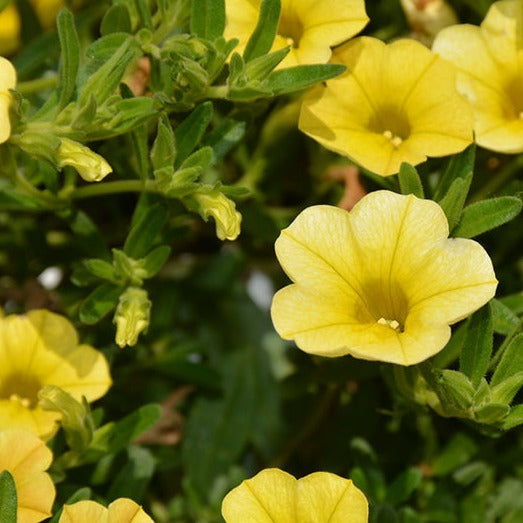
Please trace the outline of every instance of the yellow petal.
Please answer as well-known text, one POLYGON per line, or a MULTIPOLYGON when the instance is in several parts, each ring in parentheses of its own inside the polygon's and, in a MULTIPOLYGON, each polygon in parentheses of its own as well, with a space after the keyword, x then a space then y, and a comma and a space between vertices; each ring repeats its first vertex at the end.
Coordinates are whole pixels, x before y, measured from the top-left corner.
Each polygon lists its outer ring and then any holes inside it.
POLYGON ((334 474, 323 472, 316 472, 298 480, 298 510, 296 522, 305 523, 368 523, 368 503, 362 492, 354 486, 351 480, 344 479, 334 474))
POLYGON ((107 509, 98 503, 90 500, 83 500, 70 505, 64 505, 62 514, 58 523, 89 523, 93 522, 102 523, 109 523, 108 518, 107 509))
POLYGON ((16 485, 18 501, 18 522, 23 523, 36 523, 51 516, 51 510, 55 496, 55 487, 49 475, 45 472, 52 462, 52 453, 39 438, 27 431, 15 429, 0 430, 0 469, 9 471, 12 475, 16 485))
POLYGON ((297 522, 295 510, 297 482, 294 477, 278 469, 266 469, 258 473, 253 479, 243 481, 241 485, 229 492, 223 500, 222 509, 222 514, 227 523, 267 523, 293 523, 297 522))
POLYGON ((59 427, 58 422, 60 418, 59 414, 55 412, 48 412, 38 407, 32 408, 25 406, 18 400, 1 399, 0 402, 0 430, 16 427, 33 433, 45 441, 49 439, 55 434, 59 427))
POLYGON ((108 514, 109 516, 108 523, 153 523, 153 521, 143 510, 137 503, 130 499, 126 498, 119 498, 110 504, 108 508, 108 514))
MULTIPOLYGON (((0 55, 8 55, 14 52, 18 47, 20 43, 20 32, 21 26, 19 13, 12 1, 0 12, 0 55)), ((2 90, 2 84, 1 73, 0 76, 0 90, 2 90)))

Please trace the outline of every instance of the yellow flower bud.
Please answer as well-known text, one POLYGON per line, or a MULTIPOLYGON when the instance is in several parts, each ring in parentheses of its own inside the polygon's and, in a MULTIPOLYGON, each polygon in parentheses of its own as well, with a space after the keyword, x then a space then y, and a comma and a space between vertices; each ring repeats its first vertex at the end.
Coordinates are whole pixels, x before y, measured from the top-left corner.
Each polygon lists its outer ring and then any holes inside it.
POLYGON ((409 23, 417 37, 424 43, 430 45, 436 35, 444 28, 458 23, 458 19, 456 13, 448 4, 445 0, 400 0, 401 5, 409 23))
POLYGON ((146 330, 149 324, 151 304, 146 291, 140 288, 134 287, 129 287, 120 297, 114 318, 114 323, 116 323, 116 336, 115 340, 118 346, 122 348, 126 346, 134 346, 137 342, 140 333, 146 330))
POLYGON ((103 157, 95 153, 87 147, 75 141, 66 138, 62 138, 60 147, 58 153, 58 158, 60 167, 71 166, 75 168, 83 179, 87 181, 100 181, 108 174, 112 172, 112 168, 103 157))
POLYGON ((214 219, 216 224, 216 231, 217 237, 221 240, 235 240, 240 233, 240 227, 242 218, 240 213, 236 210, 235 203, 229 199, 222 193, 217 192, 213 194, 195 194, 194 196, 200 208, 200 213, 206 221, 211 215, 214 219))

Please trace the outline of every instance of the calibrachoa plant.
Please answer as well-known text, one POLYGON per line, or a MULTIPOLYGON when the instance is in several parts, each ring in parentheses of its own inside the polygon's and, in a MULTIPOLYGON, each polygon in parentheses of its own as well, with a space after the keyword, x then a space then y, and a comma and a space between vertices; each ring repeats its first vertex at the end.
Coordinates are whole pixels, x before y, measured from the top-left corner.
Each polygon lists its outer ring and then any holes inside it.
POLYGON ((523 520, 522 424, 523 346, 522 170, 523 166, 523 0, 482 1, 244 0, 0 0, 0 522, 317 523, 421 523, 444 522, 518 523, 523 520))

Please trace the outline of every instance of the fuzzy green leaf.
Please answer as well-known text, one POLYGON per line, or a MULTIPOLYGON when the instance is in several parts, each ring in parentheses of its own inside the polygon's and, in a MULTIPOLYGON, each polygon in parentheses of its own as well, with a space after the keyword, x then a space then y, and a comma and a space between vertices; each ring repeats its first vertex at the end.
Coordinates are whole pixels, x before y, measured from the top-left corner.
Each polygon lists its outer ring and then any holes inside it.
POLYGON ((16 488, 14 480, 9 471, 5 470, 0 473, 0 522, 5 523, 17 523, 17 511, 18 505, 16 488))
POLYGON ((60 83, 60 96, 58 108, 60 110, 64 108, 69 102, 72 99, 75 89, 80 57, 80 50, 78 37, 75 26, 73 14, 68 9, 62 9, 59 13, 57 19, 57 27, 61 50, 60 83))
POLYGON ((485 374, 488 368, 493 346, 493 329, 492 314, 490 305, 486 305, 475 313, 468 321, 467 333, 462 351, 460 357, 460 369, 465 375, 469 377, 474 387, 477 388, 485 374))
POLYGON ((510 378, 510 377, 523 371, 523 333, 520 333, 515 336, 507 346, 500 361, 499 362, 491 379, 490 384, 493 387, 510 378))
POLYGON ((208 40, 213 40, 222 36, 225 26, 225 0, 192 0, 191 28, 191 32, 195 35, 208 40))
POLYGON ((340 75, 346 70, 345 66, 338 64, 314 64, 312 65, 304 65, 278 70, 270 74, 264 87, 271 91, 274 95, 280 95, 304 89, 318 82, 324 81, 340 75))
POLYGON ((132 26, 129 11, 125 4, 114 4, 106 12, 102 20, 100 31, 103 37, 108 34, 117 32, 130 33, 132 32, 132 26))
POLYGON ((152 206, 142 215, 140 219, 131 229, 124 245, 124 252, 132 258, 137 259, 141 258, 145 256, 168 219, 169 213, 165 206, 159 203, 152 206))
POLYGON ((421 180, 417 171, 415 167, 407 163, 403 162, 400 167, 399 174, 399 180, 401 192, 403 194, 412 194, 420 198, 424 198, 424 192, 421 180))
POLYGON ((449 190, 453 182, 458 178, 466 179, 473 174, 474 167, 476 146, 473 144, 459 154, 452 156, 445 171, 435 189, 433 198, 436 202, 442 200, 449 190))
POLYGON ((83 302, 79 311, 80 320, 85 324, 92 325, 96 323, 113 309, 117 303, 122 290, 122 288, 112 283, 106 283, 97 287, 83 302))
POLYGON ((502 196, 502 197, 485 200, 474 203, 468 206, 464 209, 459 223, 453 232, 454 236, 466 238, 472 238, 497 227, 511 220, 519 214, 522 208, 522 202, 519 198, 510 196, 502 196))
POLYGON ((254 31, 250 37, 243 54, 245 62, 249 61, 266 54, 270 51, 277 33, 281 9, 281 4, 280 0, 262 0, 260 7, 259 15, 256 27, 254 31))

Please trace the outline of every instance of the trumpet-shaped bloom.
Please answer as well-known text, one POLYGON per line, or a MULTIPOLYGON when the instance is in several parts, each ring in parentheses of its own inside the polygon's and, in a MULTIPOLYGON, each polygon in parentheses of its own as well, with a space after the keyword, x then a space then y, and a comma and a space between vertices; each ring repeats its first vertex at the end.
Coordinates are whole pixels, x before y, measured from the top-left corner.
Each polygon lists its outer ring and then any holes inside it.
POLYGON ((453 26, 442 31, 435 40, 433 50, 458 68, 458 89, 472 104, 474 115, 474 129, 477 143, 488 149, 505 153, 523 153, 523 2, 519 0, 508 0, 493 3, 480 27, 466 24, 453 26))
POLYGON ((0 13, 0 55, 7 55, 13 52, 18 48, 20 41, 20 32, 21 26, 19 13, 13 3, 9 3, 0 13))
POLYGON ((7 469, 13 477, 17 492, 18 504, 17 523, 36 523, 51 516, 51 511, 56 492, 54 485, 49 475, 45 472, 49 467, 52 461, 52 453, 38 437, 31 433, 20 429, 0 430, 0 472, 7 469))
POLYGON ((448 239, 448 222, 442 210, 435 202, 378 190, 367 195, 349 212, 332 206, 316 206, 305 209, 281 235, 276 242, 276 253, 283 268, 294 283, 278 291, 274 297, 271 311, 274 326, 282 338, 292 340, 305 352, 331 357, 350 354, 357 358, 409 365, 422 361, 440 351, 450 339, 450 325, 466 317, 494 296, 497 282, 489 256, 476 241, 465 239, 448 239))
MULTIPOLYGON (((368 22, 363 0, 345 0, 341 2, 337 0, 282 0, 280 20, 276 37, 271 50, 275 51, 290 45, 290 52, 278 67, 288 67, 305 64, 326 63, 331 55, 331 47, 341 43, 358 33, 368 22)), ((224 35, 226 39, 239 38, 238 52, 242 53, 257 23, 261 0, 226 0, 226 12, 227 22, 224 35)))
POLYGON ((384 176, 396 174, 403 161, 415 165, 426 160, 428 156, 445 156, 462 150, 472 142, 472 113, 468 104, 456 91, 454 68, 418 42, 411 40, 400 40, 388 45, 371 37, 359 37, 335 50, 332 61, 347 65, 347 72, 323 86, 312 90, 304 99, 298 128, 327 148, 349 157, 365 168, 384 176))
POLYGON ((11 131, 11 125, 9 117, 9 108, 12 100, 12 96, 9 92, 9 89, 14 89, 16 82, 16 72, 10 61, 0 56, 0 144, 4 142, 9 138, 11 131))
POLYGON ((368 505, 365 496, 351 481, 328 472, 317 472, 297 480, 291 475, 278 469, 265 469, 252 478, 244 481, 224 498, 222 506, 222 514, 227 523, 310 523, 366 523, 368 519, 368 505))
POLYGON ((143 510, 140 506, 130 499, 126 498, 119 498, 110 504, 108 509, 96 502, 87 500, 64 506, 62 515, 58 523, 153 523, 153 521, 143 510))
POLYGON ((21 316, 11 315, 0 319, 0 429, 15 427, 26 429, 45 439, 51 437, 57 430, 60 413, 43 410, 38 404, 38 392, 44 385, 55 385, 72 395, 79 402, 84 395, 88 401, 94 401, 106 393, 111 383, 108 364, 102 353, 87 345, 79 345, 77 333, 71 323, 65 318, 45 310, 35 310, 21 316))

